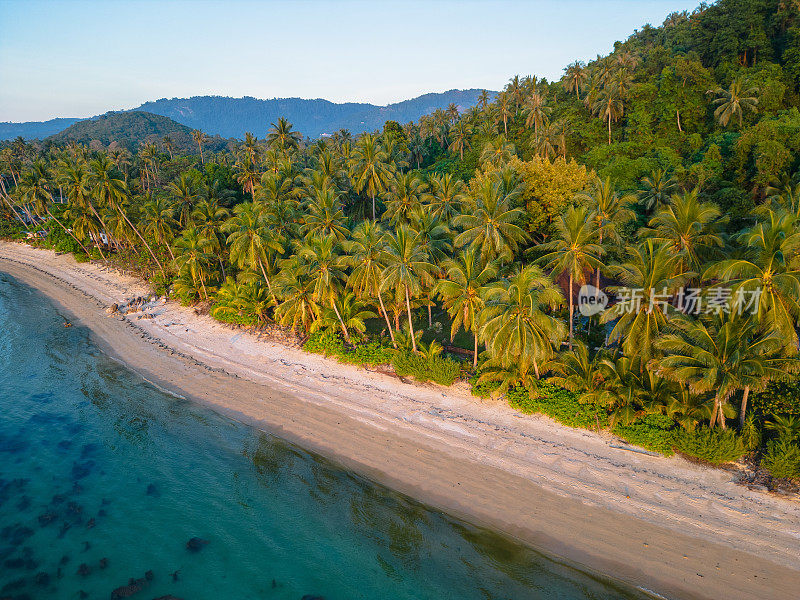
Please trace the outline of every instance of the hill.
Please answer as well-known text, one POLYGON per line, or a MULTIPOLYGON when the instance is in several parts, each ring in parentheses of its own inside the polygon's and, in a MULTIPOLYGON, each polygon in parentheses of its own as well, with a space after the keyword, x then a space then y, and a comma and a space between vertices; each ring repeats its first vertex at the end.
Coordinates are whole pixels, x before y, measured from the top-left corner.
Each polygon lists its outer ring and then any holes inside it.
MULTIPOLYGON (((191 136, 191 129, 166 117, 142 111, 127 111, 125 112, 111 112, 101 116, 76 122, 61 132, 47 138, 48 141, 59 143, 74 141, 87 144, 99 142, 103 147, 112 146, 121 146, 131 150, 137 149, 141 143, 160 142, 166 135, 172 139, 175 149, 195 151, 196 146, 191 136)), ((227 143, 217 138, 211 141, 211 147, 227 143)))
POLYGON ((22 137, 26 139, 41 139, 60 132, 76 122, 81 120, 77 118, 57 118, 46 121, 40 122, 23 122, 19 123, 9 122, 0 122, 0 141, 22 137))

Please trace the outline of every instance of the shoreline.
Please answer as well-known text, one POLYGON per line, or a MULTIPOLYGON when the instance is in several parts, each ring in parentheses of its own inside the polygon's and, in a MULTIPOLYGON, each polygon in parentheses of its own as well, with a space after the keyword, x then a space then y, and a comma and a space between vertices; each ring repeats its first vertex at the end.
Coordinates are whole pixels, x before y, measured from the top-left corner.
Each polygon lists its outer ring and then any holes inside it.
POLYGON ((132 278, 19 244, 0 242, 0 270, 35 288, 89 328, 103 350, 157 386, 293 442, 358 473, 455 516, 512 536, 537 549, 599 574, 672 598, 743 598, 792 597, 800 585, 800 504, 735 486, 728 472, 700 467, 679 458, 654 457, 614 447, 610 436, 559 426, 545 417, 520 415, 500 402, 473 399, 465 388, 409 385, 391 377, 258 339, 256 335, 226 327, 175 303, 157 304, 124 317, 104 312, 111 303, 147 294, 144 285, 132 278))

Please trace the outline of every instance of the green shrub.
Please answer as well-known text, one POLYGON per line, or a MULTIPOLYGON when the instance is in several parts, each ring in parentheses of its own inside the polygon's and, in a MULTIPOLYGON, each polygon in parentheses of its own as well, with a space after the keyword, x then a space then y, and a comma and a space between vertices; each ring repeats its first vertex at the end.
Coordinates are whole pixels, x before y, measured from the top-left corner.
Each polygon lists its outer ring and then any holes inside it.
POLYGON ((510 406, 528 414, 535 413, 542 413, 567 426, 591 429, 604 428, 608 426, 607 412, 603 408, 579 402, 577 394, 547 382, 540 382, 535 390, 530 391, 524 388, 517 388, 510 390, 507 395, 510 406))
POLYGON ((752 405, 753 410, 763 417, 767 417, 779 414, 800 416, 800 378, 795 377, 789 381, 773 381, 769 383, 765 391, 753 394, 752 405))
POLYGON ((224 310, 224 307, 218 305, 213 307, 212 308, 210 314, 216 320, 224 323, 247 326, 255 326, 258 322, 258 318, 254 315, 245 313, 243 314, 239 314, 234 311, 224 310))
POLYGON ((735 431, 705 428, 701 428, 694 431, 683 431, 676 435, 675 446, 683 454, 694 457, 713 464, 720 464, 736 461, 742 457, 746 451, 742 438, 736 435, 735 431))
POLYGON ((786 439, 779 439, 768 442, 766 451, 761 462, 762 466, 769 471, 772 476, 782 478, 800 478, 800 447, 786 439))
POLYGON ((627 425, 617 424, 612 432, 627 442, 667 456, 674 454, 673 448, 677 431, 677 425, 673 419, 665 415, 653 414, 641 418, 627 425))
POLYGON ((340 362, 350 364, 376 366, 382 364, 389 364, 395 352, 393 348, 378 341, 364 341, 357 343, 351 348, 346 346, 343 339, 337 334, 331 331, 320 331, 310 335, 303 347, 306 351, 336 358, 340 362))
POLYGON ((460 364, 449 358, 438 356, 431 356, 427 357, 411 352, 397 352, 392 361, 393 368, 399 376, 411 376, 420 381, 433 381, 441 385, 448 386, 452 385, 460 373, 460 364))

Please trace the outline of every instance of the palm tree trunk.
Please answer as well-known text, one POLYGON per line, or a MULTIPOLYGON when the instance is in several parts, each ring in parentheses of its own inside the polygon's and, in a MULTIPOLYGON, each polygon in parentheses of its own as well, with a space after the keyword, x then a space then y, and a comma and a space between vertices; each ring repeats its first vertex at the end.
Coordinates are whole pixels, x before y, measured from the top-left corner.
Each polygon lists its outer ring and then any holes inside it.
POLYGON ((131 228, 141 240, 144 243, 150 254, 157 264, 163 275, 166 277, 166 274, 163 266, 154 253, 152 249, 146 240, 132 223, 124 212, 121 207, 118 209, 121 215, 131 228))
POLYGON ((569 321, 570 319, 569 328, 569 350, 572 350, 573 345, 574 323, 574 317, 573 286, 573 275, 574 274, 570 273, 569 280, 569 321))
POLYGON ((608 143, 610 146, 611 142, 611 117, 609 113, 608 120, 608 143))
POLYGON ((373 222, 376 218, 376 209, 375 196, 373 193, 371 198, 372 204, 372 216, 373 222))
POLYGON ((412 341, 412 348, 414 352, 417 352, 416 342, 415 340, 412 319, 409 294, 408 286, 404 284, 405 291, 405 295, 407 311, 409 327, 411 337, 412 341))
POLYGON ((540 377, 540 374, 538 364, 538 362, 534 357, 533 362, 534 370, 537 381, 540 377))
POLYGON ((274 296, 270 281, 266 273, 263 261, 259 260, 259 264, 262 274, 264 277, 268 286, 269 292, 274 296))
POLYGON ((49 207, 45 207, 47 214, 53 219, 61 226, 65 233, 68 233, 80 246, 86 255, 90 257, 90 253, 83 244, 72 231, 68 230, 65 226, 59 219, 55 217, 49 209, 49 207))
POLYGON ((343 333, 348 344, 351 343, 349 334, 346 327, 336 306, 335 301, 333 297, 331 297, 331 304, 340 323, 343 333))
POLYGON ((477 367, 478 357, 478 346, 479 340, 477 331, 473 331, 474 339, 474 344, 473 363, 473 367, 477 367))
POLYGON ((679 110, 677 108, 676 110, 677 124, 679 132, 683 132, 681 125, 680 116, 679 110))
POLYGON ((743 393, 742 403, 740 411, 739 420, 740 429, 744 427, 745 421, 745 416, 750 390, 750 386, 745 386, 743 393))
POLYGON ((381 293, 378 291, 378 297, 380 306, 383 314, 385 318, 392 342, 393 346, 397 349, 397 346, 388 314, 386 310, 383 302, 381 293))

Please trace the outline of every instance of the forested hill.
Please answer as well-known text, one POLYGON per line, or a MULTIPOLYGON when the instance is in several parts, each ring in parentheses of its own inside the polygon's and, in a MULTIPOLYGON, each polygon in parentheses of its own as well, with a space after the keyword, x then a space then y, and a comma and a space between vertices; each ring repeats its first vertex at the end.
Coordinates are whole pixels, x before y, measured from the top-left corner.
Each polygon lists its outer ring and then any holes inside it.
POLYGON ((463 111, 476 105, 482 90, 470 89, 427 94, 408 100, 384 106, 378 106, 366 103, 348 103, 338 104, 322 99, 283 98, 264 100, 250 97, 236 98, 213 96, 201 96, 189 98, 162 99, 144 104, 136 109, 166 116, 193 129, 199 129, 209 134, 242 139, 247 131, 263 138, 272 123, 285 116, 302 135, 314 138, 345 128, 355 134, 380 129, 388 119, 403 123, 419 120, 421 116, 454 104, 463 111))
MULTIPOLYGON (((62 143, 72 141, 90 145, 100 143, 98 147, 123 148, 135 152, 141 144, 152 143, 162 144, 166 136, 170 139, 173 149, 196 152, 197 147, 192 137, 192 130, 164 116, 138 111, 109 113, 93 119, 83 120, 73 124, 63 131, 48 138, 51 142, 62 143)), ((217 138, 205 139, 205 143, 211 150, 218 150, 227 145, 227 141, 217 138)))
POLYGON ((55 118, 50 120, 41 122, 0 122, 0 141, 13 139, 17 137, 21 137, 25 139, 43 139, 48 136, 53 135, 62 131, 74 123, 81 120, 77 118, 55 118))

